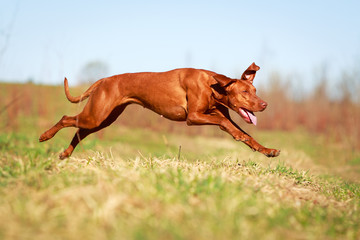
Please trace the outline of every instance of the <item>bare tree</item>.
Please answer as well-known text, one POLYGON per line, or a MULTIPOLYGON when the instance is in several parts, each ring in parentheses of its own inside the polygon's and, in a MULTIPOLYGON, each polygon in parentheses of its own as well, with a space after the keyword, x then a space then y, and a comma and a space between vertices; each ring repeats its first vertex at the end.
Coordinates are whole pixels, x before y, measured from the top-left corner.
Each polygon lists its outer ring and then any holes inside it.
POLYGON ((92 61, 87 63, 82 69, 80 73, 79 80, 80 84, 89 84, 93 83, 99 79, 106 77, 108 73, 108 66, 106 63, 96 60, 98 61, 92 61))
POLYGON ((7 26, 0 26, 0 64, 2 63, 2 59, 6 51, 9 44, 10 39, 11 35, 17 15, 19 7, 19 1, 17 1, 15 7, 15 8, 7 26))

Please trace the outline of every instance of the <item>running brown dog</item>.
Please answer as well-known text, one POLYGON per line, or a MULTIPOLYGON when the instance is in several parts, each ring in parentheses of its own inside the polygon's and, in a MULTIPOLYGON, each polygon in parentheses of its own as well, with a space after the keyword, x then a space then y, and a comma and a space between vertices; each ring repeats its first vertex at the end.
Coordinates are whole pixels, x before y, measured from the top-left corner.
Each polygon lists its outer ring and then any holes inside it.
POLYGON ((68 100, 73 103, 77 103, 89 97, 88 101, 81 113, 75 116, 63 116, 61 120, 39 137, 40 142, 49 140, 61 129, 67 127, 74 127, 79 128, 68 148, 59 156, 60 160, 69 157, 80 141, 90 134, 108 126, 113 123, 129 104, 134 103, 139 104, 155 112, 168 119, 176 121, 186 121, 187 125, 217 125, 223 130, 232 135, 235 140, 243 142, 255 151, 262 153, 269 157, 275 157, 281 154, 279 150, 266 148, 261 145, 231 120, 228 109, 234 110, 248 123, 256 124, 257 120, 253 112, 264 111, 268 104, 258 97, 253 82, 256 73, 260 68, 253 62, 245 71, 239 80, 230 78, 211 71, 189 68, 177 69, 166 72, 158 72, 128 73, 101 79, 96 82, 86 91, 76 98, 70 95, 67 79, 64 80, 65 93, 68 100))

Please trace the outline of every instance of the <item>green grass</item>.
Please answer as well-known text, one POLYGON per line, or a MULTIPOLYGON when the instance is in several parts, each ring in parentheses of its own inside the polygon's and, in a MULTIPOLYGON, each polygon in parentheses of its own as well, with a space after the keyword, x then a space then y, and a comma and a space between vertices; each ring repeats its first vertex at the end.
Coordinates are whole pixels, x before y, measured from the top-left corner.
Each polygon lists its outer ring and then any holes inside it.
MULTIPOLYGON (((313 155, 299 146, 307 144, 311 137, 301 133, 254 133, 258 139, 271 147, 279 147, 283 150, 279 158, 269 159, 228 138, 193 137, 111 126, 101 140, 94 136, 87 139, 78 147, 71 158, 63 161, 58 160, 57 156, 70 142, 74 130, 64 129, 54 139, 44 143, 38 143, 37 139, 41 131, 33 128, 20 129, 16 132, 0 133, 0 239, 211 239, 360 239, 360 186, 357 180, 360 175, 356 170, 359 164, 344 157, 339 159, 338 165, 327 164, 323 159, 325 155, 313 155), (280 136, 273 142, 271 136, 280 136)), ((330 157, 339 150, 319 144, 324 148, 315 150, 322 153, 327 151, 330 157)))

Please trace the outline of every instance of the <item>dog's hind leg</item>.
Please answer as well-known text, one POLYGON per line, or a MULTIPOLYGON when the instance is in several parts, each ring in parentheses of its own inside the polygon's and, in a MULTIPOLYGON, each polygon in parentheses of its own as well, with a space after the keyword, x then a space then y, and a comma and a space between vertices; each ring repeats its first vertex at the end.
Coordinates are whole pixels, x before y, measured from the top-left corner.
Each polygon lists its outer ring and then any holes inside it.
POLYGON ((118 95, 115 89, 106 89, 102 88, 97 90, 93 92, 84 108, 81 113, 75 116, 63 116, 60 121, 51 128, 42 134, 39 139, 40 142, 46 141, 52 138, 57 132, 63 128, 70 127, 74 127, 86 129, 93 129, 99 127, 118 105, 124 105, 113 101, 109 101, 109 99, 117 99, 118 95))
POLYGON ((76 126, 76 116, 74 117, 64 115, 58 123, 57 123, 51 128, 42 134, 39 139, 40 142, 46 141, 50 139, 60 130, 65 127, 76 126))
POLYGON ((100 125, 101 122, 100 122, 95 118, 91 116, 87 117, 90 114, 84 114, 84 111, 76 116, 68 116, 64 115, 58 123, 57 123, 51 128, 42 134, 39 139, 40 142, 46 141, 54 137, 54 136, 57 132, 63 128, 70 127, 75 127, 88 129, 92 129, 100 125))
POLYGON ((60 159, 64 159, 70 156, 74 150, 81 140, 82 140, 90 134, 91 134, 100 130, 112 124, 124 110, 125 109, 127 105, 121 105, 117 107, 110 113, 110 114, 100 125, 100 126, 90 129, 82 128, 80 128, 74 136, 68 148, 62 153, 59 156, 60 159))
POLYGON ((73 151, 80 141, 90 134, 97 131, 94 129, 86 129, 80 128, 75 135, 72 140, 68 148, 58 156, 62 160, 70 156, 73 151))

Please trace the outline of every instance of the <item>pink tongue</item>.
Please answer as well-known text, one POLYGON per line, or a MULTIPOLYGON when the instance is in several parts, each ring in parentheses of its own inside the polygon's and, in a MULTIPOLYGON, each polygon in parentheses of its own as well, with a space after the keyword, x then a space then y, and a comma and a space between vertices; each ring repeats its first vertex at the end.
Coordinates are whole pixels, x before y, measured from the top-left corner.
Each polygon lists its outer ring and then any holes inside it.
POLYGON ((246 111, 246 112, 250 119, 253 124, 256 125, 257 123, 257 118, 256 117, 252 112, 246 111))

